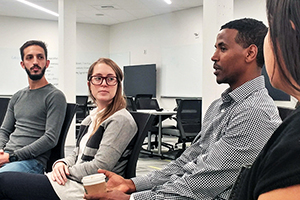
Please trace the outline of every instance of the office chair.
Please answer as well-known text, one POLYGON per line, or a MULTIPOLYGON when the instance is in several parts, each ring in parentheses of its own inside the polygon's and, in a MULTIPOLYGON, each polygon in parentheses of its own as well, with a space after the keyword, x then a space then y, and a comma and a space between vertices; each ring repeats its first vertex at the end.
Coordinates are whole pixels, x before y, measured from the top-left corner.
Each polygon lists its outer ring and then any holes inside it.
POLYGON ((140 99, 152 99, 152 96, 154 95, 150 94, 136 94, 135 98, 136 108, 138 109, 142 109, 139 107, 139 103, 140 99))
POLYGON ((76 96, 76 102, 78 106, 76 112, 76 123, 81 123, 84 118, 88 115, 88 109, 87 104, 88 100, 88 96, 76 96))
POLYGON ((126 109, 129 111, 136 111, 137 109, 136 110, 136 105, 133 99, 133 97, 129 96, 127 96, 126 99, 127 104, 126 109))
POLYGON ((145 113, 131 112, 132 115, 138 127, 138 131, 132 142, 134 143, 134 145, 126 167, 125 170, 125 178, 128 179, 136 176, 136 167, 140 151, 142 147, 142 145, 152 125, 155 116, 150 114, 145 113))
POLYGON ((66 137, 73 118, 76 112, 77 108, 77 104, 69 103, 68 103, 65 117, 61 131, 57 145, 51 150, 50 158, 49 159, 47 163, 47 167, 46 167, 45 171, 48 172, 52 171, 52 166, 56 160, 63 158, 64 158, 65 155, 64 150, 66 137))
POLYGON ((277 107, 279 112, 279 115, 281 118, 283 120, 291 114, 295 109, 296 108, 291 108, 277 107))
POLYGON ((10 99, 11 98, 0 98, 0 127, 4 119, 7 109, 10 99))
MULTIPOLYGON (((155 116, 151 129, 149 130, 148 137, 148 142, 143 144, 145 145, 148 144, 147 151, 151 152, 151 149, 157 148, 158 144, 158 129, 159 117, 157 116, 155 116), (155 140, 153 141, 151 141, 151 136, 154 135, 155 135, 155 140)), ((153 99, 141 98, 137 104, 137 105, 139 108, 140 109, 153 110, 160 111, 164 110, 159 106, 157 99, 153 99)), ((169 149, 169 150, 173 150, 173 146, 169 144, 162 142, 161 145, 169 149)), ((170 116, 162 116, 162 121, 168 118, 170 116)))
POLYGON ((201 120, 202 112, 201 114, 202 104, 202 100, 196 99, 182 99, 180 102, 176 115, 177 122, 177 126, 175 127, 162 128, 162 135, 165 135, 178 137, 178 141, 175 145, 175 148, 178 148, 177 144, 182 143, 182 153, 186 148, 186 142, 192 142, 196 136, 197 136, 201 129, 201 120))
POLYGON ((161 108, 159 106, 157 99, 153 99, 141 98, 141 100, 140 98, 138 102, 136 102, 136 104, 138 109, 145 109, 156 110, 160 110, 161 108))

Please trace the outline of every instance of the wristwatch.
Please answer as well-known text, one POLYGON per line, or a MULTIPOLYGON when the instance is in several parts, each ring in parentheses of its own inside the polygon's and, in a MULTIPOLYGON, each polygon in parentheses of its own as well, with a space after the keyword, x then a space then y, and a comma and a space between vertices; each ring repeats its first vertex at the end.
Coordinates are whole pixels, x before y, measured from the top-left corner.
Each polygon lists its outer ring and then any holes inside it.
POLYGON ((18 160, 18 159, 17 155, 13 153, 9 153, 9 162, 19 161, 18 160))

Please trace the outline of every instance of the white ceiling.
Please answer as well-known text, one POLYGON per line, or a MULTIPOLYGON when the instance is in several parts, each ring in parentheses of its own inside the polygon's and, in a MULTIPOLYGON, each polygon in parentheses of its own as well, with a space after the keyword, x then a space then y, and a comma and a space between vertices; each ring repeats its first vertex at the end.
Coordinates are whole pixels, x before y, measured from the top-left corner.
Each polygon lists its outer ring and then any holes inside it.
MULTIPOLYGON (((135 20, 163 14, 176 11, 190 8, 200 6, 203 4, 203 0, 172 0, 172 4, 170 6, 162 0, 73 0, 76 1, 77 10, 76 14, 77 22, 107 25, 111 25, 135 20), (103 6, 112 6, 112 8, 106 8, 103 6)), ((28 6, 15 0, 0 0, 0 15, 26 18, 30 18, 52 20, 57 20, 57 17, 51 15, 28 6)), ((28 0, 28 1, 58 13, 58 0, 28 0)))

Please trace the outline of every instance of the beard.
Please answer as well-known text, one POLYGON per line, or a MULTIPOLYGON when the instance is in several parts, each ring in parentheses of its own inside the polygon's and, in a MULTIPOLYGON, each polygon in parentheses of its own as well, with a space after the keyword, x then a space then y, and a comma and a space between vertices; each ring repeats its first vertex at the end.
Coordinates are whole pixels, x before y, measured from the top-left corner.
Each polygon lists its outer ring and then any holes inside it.
MULTIPOLYGON (((39 80, 44 76, 46 68, 46 67, 45 65, 40 74, 31 74, 30 71, 31 70, 28 70, 25 66, 25 70, 30 79, 34 81, 39 80)), ((36 67, 41 68, 40 66, 36 65, 32 67, 36 67)))

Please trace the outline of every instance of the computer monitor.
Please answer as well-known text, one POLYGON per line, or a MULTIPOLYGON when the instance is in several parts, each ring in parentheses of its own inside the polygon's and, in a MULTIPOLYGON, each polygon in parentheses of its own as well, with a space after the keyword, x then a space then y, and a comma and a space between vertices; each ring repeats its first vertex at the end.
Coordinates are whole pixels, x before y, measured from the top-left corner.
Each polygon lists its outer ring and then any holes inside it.
POLYGON ((129 96, 135 96, 138 94, 152 94, 153 97, 156 97, 156 64, 149 64, 145 65, 140 65, 124 66, 124 90, 126 95, 129 96))

